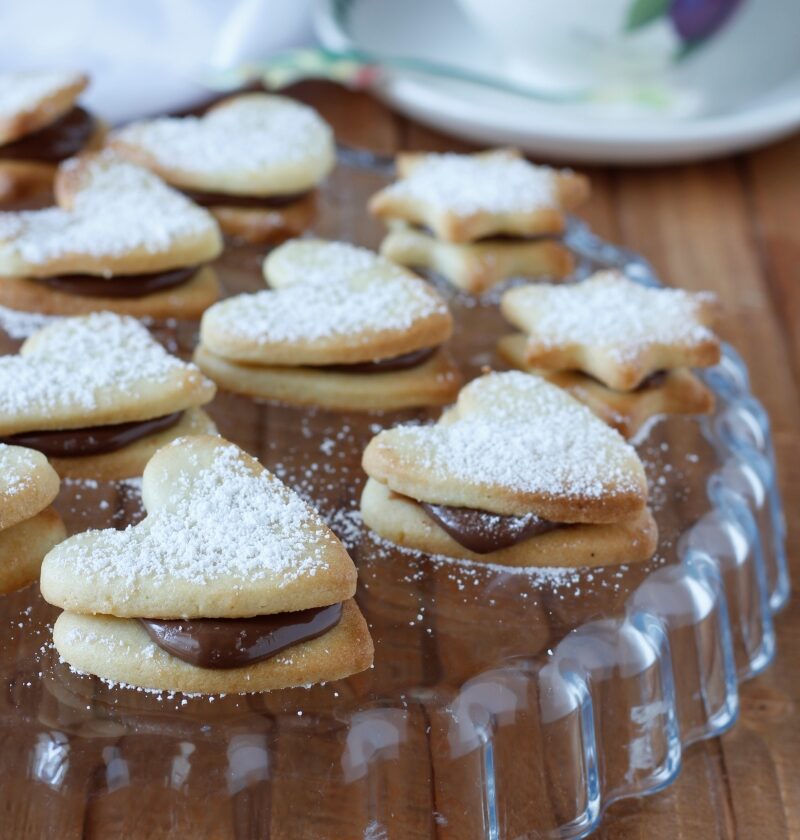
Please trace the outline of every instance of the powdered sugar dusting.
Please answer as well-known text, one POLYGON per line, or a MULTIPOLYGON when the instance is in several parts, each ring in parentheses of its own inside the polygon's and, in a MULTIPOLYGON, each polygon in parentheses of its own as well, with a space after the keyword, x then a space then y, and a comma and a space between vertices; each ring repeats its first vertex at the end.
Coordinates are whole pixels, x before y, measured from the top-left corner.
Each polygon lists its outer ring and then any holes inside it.
POLYGON ((37 466, 35 459, 37 455, 30 450, 19 447, 14 447, 0 443, 0 495, 8 497, 16 495, 31 486, 32 480, 32 474, 37 466))
POLYGON ((226 334, 264 345, 276 342, 305 341, 345 336, 350 343, 370 344, 376 331, 405 330, 421 319, 436 315, 447 315, 447 304, 420 279, 365 250, 340 243, 326 243, 314 258, 300 261, 293 274, 282 274, 278 289, 235 297, 217 304, 205 314, 204 325, 226 334))
MULTIPOLYGON (((140 580, 165 584, 177 580, 201 586, 220 578, 230 582, 232 589, 266 577, 275 578, 277 587, 283 587, 300 578, 312 576, 327 569, 326 549, 336 540, 318 516, 299 497, 266 471, 256 474, 243 462, 240 449, 231 444, 218 446, 210 463, 195 466, 190 451, 185 468, 170 473, 170 494, 164 506, 151 511, 144 522, 121 531, 91 531, 66 541, 51 556, 52 561, 70 574, 117 582, 133 588, 140 580)), ((184 446, 187 441, 179 439, 170 446, 184 446)))
POLYGON ((714 339, 714 333, 699 320, 702 306, 714 300, 713 294, 694 293, 679 289, 645 287, 614 271, 598 272, 582 283, 559 286, 536 284, 511 289, 503 298, 503 309, 512 320, 545 348, 574 345, 602 347, 614 357, 623 362, 636 356, 644 347, 655 344, 693 346, 714 339))
MULTIPOLYGON (((66 255, 86 255, 92 258, 117 257, 140 249, 149 254, 168 253, 181 238, 217 236, 216 222, 209 213, 144 169, 113 157, 107 153, 79 165, 88 167, 82 187, 76 195, 71 210, 55 207, 38 210, 0 213, 0 252, 33 265, 39 265, 66 255)), ((69 161, 61 166, 68 167, 78 165, 76 161, 69 161)))
POLYGON ((25 339, 45 326, 58 320, 58 316, 49 316, 37 313, 14 310, 0 305, 0 327, 11 339, 25 339))
POLYGON ((0 415, 9 416, 24 414, 41 415, 55 410, 89 412, 97 408, 103 401, 108 402, 109 391, 118 394, 146 383, 168 382, 176 372, 185 372, 200 379, 201 375, 198 369, 169 354, 137 320, 105 312, 82 317, 61 319, 35 335, 32 346, 25 348, 24 355, 0 357, 0 415))
POLYGON ((378 435, 372 445, 389 449, 398 463, 431 476, 433 481, 452 481, 483 487, 498 485, 516 491, 558 497, 579 497, 600 498, 618 492, 631 492, 641 488, 637 454, 617 432, 595 417, 590 410, 556 387, 535 376, 518 372, 487 375, 474 381, 462 391, 455 419, 447 423, 427 427, 401 426, 378 435))
POLYGON ((65 88, 80 82, 81 76, 76 73, 53 71, 29 71, 23 72, 0 73, 0 121, 13 118, 19 114, 34 110, 39 103, 65 88))
POLYGON ((219 174, 233 171, 238 173, 301 162, 312 156, 327 155, 332 145, 332 135, 329 127, 312 108, 287 98, 263 95, 240 97, 211 110, 203 117, 163 118, 134 124, 119 131, 116 136, 124 142, 142 148, 163 166, 186 171, 219 174))
POLYGON ((446 211, 466 215, 482 212, 493 213, 523 213, 554 206, 558 203, 556 171, 548 167, 537 166, 521 158, 505 154, 483 155, 463 155, 454 153, 428 154, 413 170, 411 174, 385 189, 386 195, 423 202, 435 211, 446 211))

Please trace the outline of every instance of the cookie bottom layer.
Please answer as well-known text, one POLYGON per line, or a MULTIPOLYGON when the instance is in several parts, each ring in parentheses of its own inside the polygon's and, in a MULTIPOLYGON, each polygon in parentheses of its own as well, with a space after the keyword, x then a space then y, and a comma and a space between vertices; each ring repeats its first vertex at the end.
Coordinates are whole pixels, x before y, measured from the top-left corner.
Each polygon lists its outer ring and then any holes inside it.
POLYGON ((380 246, 380 253, 394 262, 410 268, 430 270, 440 274, 457 287, 469 293, 480 294, 506 279, 513 277, 533 279, 550 278, 561 279, 574 269, 574 259, 571 253, 562 243, 551 240, 491 240, 462 244, 440 241, 427 232, 401 225, 391 230, 380 246))
POLYGON ((48 507, 36 515, 0 532, 0 594, 4 594, 26 586, 38 579, 42 561, 46 553, 67 536, 65 527, 58 513, 53 508, 48 507))
POLYGON ((191 408, 186 410, 178 423, 165 430, 145 437, 114 452, 96 455, 80 456, 65 458, 51 458, 50 463, 62 478, 81 479, 91 479, 103 481, 112 481, 141 476, 145 466, 157 450, 179 437, 206 434, 217 435, 217 429, 210 417, 201 408, 191 408))
POLYGON ((657 527, 649 509, 619 523, 600 525, 577 524, 545 533, 509 547, 485 554, 478 554, 463 547, 430 518, 420 505, 393 492, 383 484, 370 477, 365 485, 361 499, 361 511, 365 524, 382 537, 398 545, 431 554, 437 554, 479 562, 510 566, 569 567, 592 567, 641 562, 651 558, 657 546, 657 527))
POLYGON ((687 368, 678 368, 668 371, 660 384, 637 391, 622 392, 611 389, 596 380, 577 371, 552 371, 539 369, 525 362, 526 337, 521 333, 500 338, 497 348, 499 355, 510 365, 525 372, 535 374, 564 389, 575 398, 586 405, 602 420, 628 438, 633 437, 648 420, 656 415, 675 414, 705 414, 714 410, 714 394, 687 368))
POLYGON ((87 314, 99 311, 110 311, 118 314, 159 319, 173 318, 195 320, 219 298, 219 286, 214 268, 205 265, 185 284, 136 298, 118 298, 75 295, 52 289, 33 280, 22 278, 0 278, 0 305, 19 310, 44 314, 66 316, 87 314))
POLYGON ((196 350, 194 359, 203 372, 223 387, 236 393, 303 406, 318 406, 329 409, 346 411, 387 410, 448 404, 454 400, 461 386, 461 375, 447 354, 440 350, 424 363, 406 370, 381 373, 366 373, 354 374, 307 368, 246 366, 226 361, 201 345, 196 350))
POLYGON ((312 193, 285 207, 265 208, 249 208, 219 205, 214 205, 207 208, 216 218, 224 234, 232 238, 254 244, 273 242, 279 242, 292 237, 298 236, 311 226, 316 213, 316 193, 312 193))
MULTIPOLYGON (((3 158, 2 146, 0 146, 0 203, 8 203, 19 202, 34 198, 39 198, 52 193, 53 183, 58 165, 52 162, 32 160, 8 159, 3 158)), ((105 123, 95 117, 95 128, 82 152, 99 149, 103 144, 107 130, 105 123)))
POLYGON ((344 602, 340 623, 322 636, 290 647, 270 659, 244 667, 221 670, 200 668, 177 659, 155 645, 137 620, 100 615, 81 615, 65 612, 58 617, 53 630, 54 644, 62 658, 74 668, 112 681, 150 689, 199 693, 229 693, 260 692, 337 680, 371 667, 374 650, 366 622, 353 599, 344 602))

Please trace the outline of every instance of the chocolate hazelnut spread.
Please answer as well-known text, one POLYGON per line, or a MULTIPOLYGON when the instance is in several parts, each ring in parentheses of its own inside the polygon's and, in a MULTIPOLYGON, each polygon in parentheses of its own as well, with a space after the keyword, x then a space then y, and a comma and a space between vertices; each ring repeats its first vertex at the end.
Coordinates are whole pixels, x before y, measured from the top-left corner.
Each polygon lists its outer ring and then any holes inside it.
POLYGON ((532 514, 521 516, 509 516, 496 514, 472 508, 438 505, 425 502, 418 502, 425 512, 457 542, 470 551, 480 554, 484 554, 515 545, 525 540, 568 525, 549 521, 532 514))
POLYGON ((85 146, 95 130, 95 118, 82 108, 76 106, 59 119, 47 126, 6 145, 0 146, 0 159, 29 160, 57 163, 79 153, 85 146))
POLYGON ((182 190, 186 196, 199 205, 207 207, 221 206, 260 209, 276 209, 284 207, 299 201, 311 195, 311 190, 290 194, 266 196, 239 195, 231 194, 199 191, 187 189, 182 190))
POLYGON ((658 370, 646 377, 634 390, 637 391, 642 391, 659 387, 663 384, 670 372, 666 370, 658 370))
POLYGON ((88 296, 118 298, 136 298, 181 285, 189 281, 198 271, 199 266, 191 266, 153 273, 126 275, 115 275, 109 278, 87 274, 67 274, 35 279, 36 282, 56 290, 79 296, 88 296))
POLYGON ((402 355, 378 360, 346 364, 335 364, 315 367, 315 369, 330 372, 357 373, 380 373, 404 370, 416 367, 429 360, 437 351, 438 347, 424 348, 402 355))
POLYGON ((342 603, 328 606, 292 612, 243 618, 209 618, 164 620, 143 618, 139 620, 155 644, 177 658, 197 667, 219 669, 240 667, 264 660, 295 644, 318 637, 337 625, 342 616, 342 603))
POLYGON ((178 423, 184 412, 176 412, 165 416, 141 421, 110 425, 64 430, 26 432, 0 438, 0 442, 34 449, 49 457, 65 457, 97 455, 116 451, 148 435, 170 428, 178 423))

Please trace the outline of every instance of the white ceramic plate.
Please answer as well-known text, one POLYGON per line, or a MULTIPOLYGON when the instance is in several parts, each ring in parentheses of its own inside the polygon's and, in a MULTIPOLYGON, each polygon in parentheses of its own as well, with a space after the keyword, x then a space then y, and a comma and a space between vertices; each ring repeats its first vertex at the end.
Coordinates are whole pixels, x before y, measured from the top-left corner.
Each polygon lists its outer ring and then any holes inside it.
MULTIPOLYGON (((434 127, 483 144, 512 144, 541 157, 579 162, 634 164, 673 162, 723 155, 762 144, 800 129, 800 50, 782 47, 788 31, 794 31, 799 21, 765 13, 765 4, 753 2, 743 8, 725 44, 709 56, 687 64, 682 82, 695 91, 704 105, 691 115, 643 112, 620 114, 618 107, 598 105, 550 104, 437 75, 393 71, 377 91, 387 102, 409 116, 434 127), (757 45, 748 40, 756 23, 758 35, 757 45), (749 42, 754 49, 743 50, 749 42)), ((449 0, 318 0, 315 24, 318 37, 326 47, 337 50, 358 49, 376 55, 423 59, 495 76, 502 73, 502 57, 449 0)))

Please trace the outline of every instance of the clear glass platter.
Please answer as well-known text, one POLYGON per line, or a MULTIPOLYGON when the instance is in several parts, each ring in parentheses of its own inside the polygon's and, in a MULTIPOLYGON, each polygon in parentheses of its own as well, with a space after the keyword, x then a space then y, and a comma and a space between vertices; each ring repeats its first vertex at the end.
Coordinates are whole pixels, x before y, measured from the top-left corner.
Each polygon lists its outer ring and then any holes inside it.
MULTIPOLYGON (((283 838, 458 838, 583 837, 599 825, 605 807, 618 798, 655 792, 675 778, 686 745, 719 734, 737 719, 738 683, 768 666, 774 652, 773 615, 788 598, 784 527, 767 416, 749 391, 747 371, 732 347, 726 347, 721 365, 704 373, 719 403, 713 417, 661 419, 636 443, 648 472, 661 537, 658 555, 646 564, 587 570, 509 570, 402 551, 367 532, 358 515, 362 449, 375 432, 401 421, 433 419, 436 411, 348 414, 267 405, 221 392, 210 408, 222 434, 251 453, 318 507, 350 550, 360 570, 358 601, 370 625, 376 649, 374 669, 337 683, 260 695, 201 697, 145 693, 72 673, 50 646, 50 630, 56 614, 33 586, 0 600, 0 791, 0 838, 100 837, 283 838)), ((368 157, 346 155, 321 193, 314 234, 377 247, 382 229, 365 213, 366 199, 389 179, 386 169, 368 157)), ((457 326, 452 348, 467 379, 486 366, 502 367, 493 350, 497 338, 508 331, 497 310, 498 291, 478 301, 433 278, 451 304, 457 326)), ((122 527, 143 517, 138 480, 109 484, 66 482, 57 504, 72 533, 91 527, 122 527)), ((644 259, 595 238, 580 222, 572 221, 566 239, 579 258, 577 278, 600 266, 620 267, 645 284, 659 282, 644 259)), ((259 289, 264 249, 231 245, 217 265, 226 294, 259 289)), ((155 335, 184 356, 191 352, 197 324, 153 324, 155 335)), ((0 312, 0 352, 13 352, 35 320, 0 312)))

